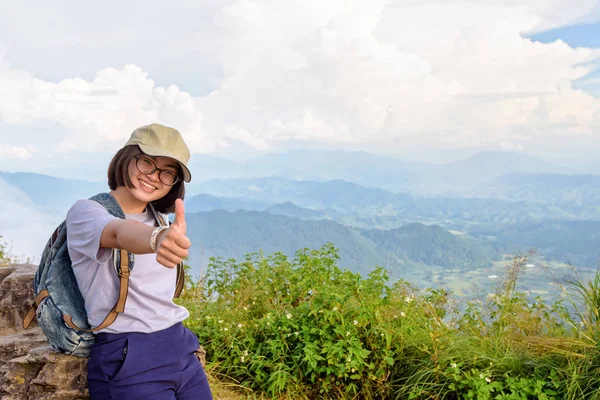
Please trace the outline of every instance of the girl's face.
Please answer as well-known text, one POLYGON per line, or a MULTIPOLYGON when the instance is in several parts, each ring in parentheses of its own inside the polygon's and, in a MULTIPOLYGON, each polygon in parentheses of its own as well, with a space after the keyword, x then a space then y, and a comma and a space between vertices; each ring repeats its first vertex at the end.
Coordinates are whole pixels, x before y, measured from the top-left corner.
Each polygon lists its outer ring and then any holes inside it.
POLYGON ((134 187, 129 190, 132 196, 137 200, 144 203, 149 203, 163 197, 169 192, 172 187, 163 182, 172 183, 172 178, 177 177, 179 168, 177 162, 165 157, 153 157, 142 154, 131 161, 128 168, 129 177, 134 187))

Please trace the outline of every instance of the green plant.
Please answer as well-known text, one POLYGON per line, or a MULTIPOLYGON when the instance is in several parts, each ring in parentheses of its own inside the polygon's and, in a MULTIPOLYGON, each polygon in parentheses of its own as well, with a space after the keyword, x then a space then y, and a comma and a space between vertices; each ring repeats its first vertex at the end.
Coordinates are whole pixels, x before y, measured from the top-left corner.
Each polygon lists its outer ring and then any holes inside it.
MULTIPOLYGON (((512 400, 531 399, 548 400, 555 399, 557 394, 556 390, 560 385, 556 371, 551 370, 547 379, 536 377, 516 377, 506 374, 503 376, 495 376, 491 367, 485 370, 480 370, 473 368, 469 370, 461 370, 462 363, 453 363, 446 369, 445 373, 448 377, 449 382, 448 387, 458 399, 478 399, 482 400, 493 399, 512 400)), ((411 398, 418 398, 418 394, 413 394, 411 398)))
MULTIPOLYGON (((561 301, 548 305, 540 298, 532 299, 517 289, 516 281, 522 273, 527 256, 516 256, 507 267, 506 278, 495 292, 462 308, 455 307, 450 294, 442 289, 419 289, 402 280, 389 284, 386 270, 377 267, 366 276, 339 268, 337 249, 329 244, 317 250, 301 249, 292 260, 280 252, 267 257, 260 253, 249 254, 243 261, 211 259, 206 276, 196 282, 188 281, 181 302, 190 309, 191 317, 185 322, 199 337, 206 351, 210 371, 244 389, 248 397, 303 399, 560 399, 597 398, 599 358, 599 347, 583 334, 561 301)), ((594 310, 581 309, 582 317, 593 318, 594 310)))
POLYGON ((0 234, 0 267, 4 267, 17 262, 16 258, 12 255, 10 254, 10 250, 8 245, 4 240, 2 236, 0 234))

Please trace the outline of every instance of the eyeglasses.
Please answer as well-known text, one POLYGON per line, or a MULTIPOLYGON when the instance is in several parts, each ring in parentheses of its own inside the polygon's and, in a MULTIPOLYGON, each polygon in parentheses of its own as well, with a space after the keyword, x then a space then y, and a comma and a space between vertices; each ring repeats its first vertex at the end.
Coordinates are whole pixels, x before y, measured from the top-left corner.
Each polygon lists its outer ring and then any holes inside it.
POLYGON ((176 184, 180 179, 176 172, 169 170, 159 169, 156 164, 152 159, 142 156, 135 156, 136 160, 136 167, 138 171, 146 175, 152 175, 155 171, 159 171, 158 177, 160 181, 164 184, 168 186, 172 186, 176 184))

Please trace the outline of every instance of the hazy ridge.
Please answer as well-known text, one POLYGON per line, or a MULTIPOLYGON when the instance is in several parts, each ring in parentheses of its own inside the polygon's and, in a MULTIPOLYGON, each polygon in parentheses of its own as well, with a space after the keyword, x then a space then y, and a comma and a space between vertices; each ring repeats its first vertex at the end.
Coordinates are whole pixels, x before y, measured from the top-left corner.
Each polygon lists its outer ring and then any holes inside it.
MULTIPOLYGON (((217 157, 205 156, 195 157, 198 171, 188 189, 186 204, 191 236, 196 245, 191 254, 201 267, 208 256, 243 257, 245 253, 262 250, 266 253, 277 251, 292 253, 300 248, 317 247, 330 241, 340 248, 343 265, 365 272, 376 265, 382 265, 401 274, 413 268, 434 267, 478 268, 500 258, 502 253, 520 251, 536 246, 544 256, 554 260, 595 268, 600 262, 600 175, 573 174, 573 169, 519 153, 482 152, 464 160, 440 165, 408 162, 361 152, 296 151, 261 157, 250 162, 226 162, 217 157), (206 179, 213 169, 220 169, 219 179, 206 179)), ((49 221, 58 224, 74 201, 108 189, 104 183, 71 180, 31 173, 0 173, 0 180, 26 196, 32 210, 48 217, 41 229, 50 232, 49 221)), ((2 226, 8 226, 1 235, 15 241, 13 223, 8 214, 2 226)))

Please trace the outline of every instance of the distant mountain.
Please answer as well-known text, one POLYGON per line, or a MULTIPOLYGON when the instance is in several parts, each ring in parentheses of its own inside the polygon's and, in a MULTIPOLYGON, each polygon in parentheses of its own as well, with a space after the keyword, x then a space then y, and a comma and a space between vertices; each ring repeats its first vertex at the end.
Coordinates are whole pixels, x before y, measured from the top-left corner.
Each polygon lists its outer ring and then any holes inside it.
POLYGON ((273 205, 270 203, 265 201, 236 197, 224 197, 205 194, 200 194, 189 197, 185 199, 186 212, 199 212, 217 210, 235 211, 238 210, 255 210, 262 211, 273 205))
POLYGON ((279 203, 292 202, 302 207, 313 208, 331 208, 339 212, 350 212, 365 208, 378 208, 390 203, 396 202, 400 198, 410 198, 410 196, 398 195, 381 189, 367 188, 354 183, 341 180, 337 180, 325 182, 311 181, 301 181, 275 177, 256 179, 216 180, 205 182, 202 187, 203 192, 212 195, 230 197, 243 197, 258 200, 279 203))
POLYGON ((381 230, 363 230, 363 235, 374 241, 379 249, 385 250, 402 259, 407 259, 420 263, 448 268, 470 268, 487 265, 492 257, 498 259, 501 255, 488 244, 479 242, 469 237, 455 235, 440 227, 434 225, 430 226, 416 223, 412 223, 397 229, 387 231, 381 230))
MULTIPOLYGON (((262 211, 277 204, 290 203, 305 209, 320 211, 321 217, 290 210, 271 211, 301 218, 315 218, 334 219, 340 223, 357 227, 390 229, 397 228, 409 222, 418 222, 440 225, 450 229, 467 230, 473 228, 525 222, 553 220, 600 220, 600 201, 597 176, 544 174, 540 175, 506 175, 487 185, 481 184, 480 190, 472 191, 471 195, 487 196, 491 198, 455 198, 436 196, 425 197, 392 192, 377 188, 371 188, 341 180, 325 181, 300 181, 276 177, 253 179, 215 180, 202 183, 202 192, 198 196, 188 195, 185 200, 189 211, 208 211, 218 209, 233 211, 241 209, 262 211)), ((63 214, 77 199, 89 197, 108 188, 102 183, 62 179, 40 174, 0 172, 0 179, 21 190, 42 210, 52 213, 63 214)))
MULTIPOLYGON (((474 251, 469 240, 454 241, 458 238, 443 229, 459 231, 481 238, 493 237, 494 251, 507 252, 519 251, 525 247, 538 247, 545 255, 590 266, 597 262, 596 221, 600 221, 599 177, 594 175, 526 174, 505 174, 477 186, 477 190, 470 190, 470 198, 413 195, 393 192, 338 179, 329 181, 301 181, 276 177, 207 181, 198 187, 205 193, 186 197, 186 211, 191 216, 196 215, 199 243, 204 243, 205 250, 195 249, 194 254, 243 256, 244 252, 260 249, 270 252, 281 250, 292 252, 301 247, 318 247, 329 240, 343 248, 342 255, 346 265, 361 269, 383 264, 402 271, 424 265, 436 265, 440 267, 465 265, 464 260, 480 265, 490 250, 479 241, 474 251), (391 230, 384 234, 366 231, 374 228, 391 230), (414 222, 425 224, 415 226, 406 234, 414 222), (265 211, 257 213, 235 210, 250 210, 265 211), (431 228, 424 225, 437 225, 443 228, 431 228), (437 247, 437 253, 426 245, 437 247)), ((107 190, 106 184, 57 178, 41 174, 0 172, 5 194, 14 189, 25 201, 20 201, 32 215, 64 216, 69 207, 77 200, 107 190)))
POLYGON ((447 195, 453 193, 461 193, 466 189, 472 189, 481 183, 509 173, 577 173, 569 167, 549 162, 541 158, 522 153, 489 151, 477 153, 464 160, 447 163, 430 163, 407 161, 390 156, 373 154, 360 151, 333 150, 329 151, 295 150, 287 152, 264 155, 245 161, 241 161, 205 154, 194 154, 189 164, 194 178, 187 188, 188 194, 208 193, 203 189, 205 182, 217 180, 250 179, 277 177, 294 180, 315 181, 332 181, 341 180, 354 183, 369 188, 378 188, 394 192, 402 192, 420 195, 447 195))
POLYGON ((221 157, 205 154, 194 154, 190 159, 189 169, 192 173, 192 180, 186 187, 188 194, 195 194, 199 192, 203 181, 214 179, 233 179, 243 177, 252 177, 246 172, 245 164, 237 161, 221 157))
POLYGON ((300 180, 334 181, 338 179, 359 184, 371 188, 376 187, 397 192, 401 192, 438 194, 474 185, 508 173, 577 173, 573 168, 547 161, 539 157, 523 153, 503 151, 485 151, 476 153, 464 160, 439 164, 416 162, 408 162, 397 158, 358 151, 354 152, 344 151, 319 151, 297 150, 279 154, 271 154, 259 157, 247 163, 247 170, 257 177, 275 176, 300 180))
POLYGON ((338 150, 326 151, 304 150, 296 150, 283 153, 264 155, 248 162, 250 168, 255 171, 264 171, 269 173, 255 176, 276 176, 299 180, 310 180, 325 181, 342 180, 356 183, 368 187, 378 187, 385 188, 388 184, 393 183, 393 188, 406 190, 418 184, 418 171, 428 164, 413 162, 408 162, 389 156, 372 154, 361 151, 348 151, 338 150))
POLYGON ((64 213, 79 199, 88 198, 98 193, 109 190, 106 183, 90 182, 86 181, 58 178, 41 174, 18 172, 12 173, 4 172, 0 172, 0 178, 11 185, 16 187, 26 194, 42 211, 53 213, 64 213))
POLYGON ((567 174, 577 172, 569 167, 552 163, 545 160, 539 157, 522 153, 490 151, 476 153, 468 159, 450 163, 445 165, 437 171, 437 176, 441 179, 451 178, 452 179, 461 179, 464 183, 474 185, 504 175, 511 173, 540 174, 544 173, 567 174))
POLYGON ((201 181, 277 177, 294 180, 317 181, 329 181, 342 180, 355 183, 365 187, 386 189, 395 192, 408 192, 418 194, 438 194, 450 192, 470 187, 508 173, 576 173, 569 167, 549 162, 541 158, 523 153, 492 151, 479 152, 464 160, 440 164, 406 161, 397 158, 358 151, 331 150, 331 151, 296 150, 288 152, 269 154, 242 162, 206 155, 196 155, 191 159, 195 180, 189 187, 191 194, 203 191, 201 181))
POLYGON ((398 268, 397 263, 391 265, 384 255, 380 254, 373 243, 362 236, 360 232, 331 221, 321 220, 306 221, 294 218, 254 211, 238 211, 234 213, 219 211, 186 214, 187 232, 193 244, 190 256, 192 268, 199 269, 199 259, 204 265, 209 257, 216 256, 241 260, 247 254, 262 250, 266 255, 279 251, 292 255, 301 248, 318 248, 328 242, 332 242, 340 249, 341 265, 359 271, 367 271, 376 264, 387 265, 392 269, 398 268))
POLYGON ((209 155, 197 154, 192 157, 190 168, 195 178, 188 187, 190 193, 195 194, 202 191, 203 182, 211 180, 246 179, 262 178, 275 176, 295 180, 312 180, 317 181, 341 179, 358 183, 365 186, 384 186, 391 182, 397 187, 408 189, 413 184, 418 184, 418 178, 414 171, 422 164, 413 162, 405 162, 395 158, 377 155, 359 151, 352 152, 339 150, 325 151, 301 150, 288 151, 290 152, 268 154, 242 162, 209 155))
POLYGON ((464 268, 468 266, 475 268, 486 266, 499 257, 499 253, 492 249, 486 244, 479 246, 476 240, 456 236, 438 227, 426 227, 420 224, 414 224, 392 231, 374 231, 354 229, 329 220, 305 220, 255 211, 239 211, 232 213, 224 211, 207 212, 186 214, 188 235, 194 244, 190 256, 195 269, 199 269, 200 260, 205 263, 208 257, 217 256, 242 260, 246 254, 262 250, 266 255, 278 251, 291 255, 301 248, 317 248, 330 241, 340 249, 341 265, 355 271, 367 272, 377 265, 383 266, 389 269, 395 277, 410 275, 412 269, 428 266, 464 268))
POLYGON ((339 222, 359 227, 372 227, 389 228, 398 227, 398 221, 409 221, 439 224, 447 227, 463 229, 474 224, 498 224, 555 219, 579 219, 596 215, 600 216, 600 209, 595 215, 593 210, 581 215, 582 209, 570 206, 565 210, 545 204, 521 201, 510 201, 494 199, 474 198, 420 197, 405 194, 396 194, 380 189, 366 188, 354 183, 338 180, 326 182, 306 181, 297 181, 280 178, 264 178, 262 179, 217 180, 204 183, 203 189, 212 195, 249 198, 262 201, 271 201, 279 203, 291 202, 300 207, 312 209, 334 210, 338 216, 329 214, 339 222))
POLYGON ((600 267, 600 221, 547 221, 543 222, 522 223, 500 226, 488 229, 475 229, 470 233, 475 236, 486 237, 491 240, 500 251, 515 252, 525 252, 531 248, 536 248, 546 257, 580 266, 595 268, 600 267))
POLYGON ((539 203, 572 206, 589 206, 600 207, 600 175, 572 175, 550 174, 507 174, 490 181, 480 187, 477 193, 480 197, 485 197, 525 201, 535 203, 539 203))
MULTIPOLYGON (((286 202, 284 203, 278 204, 268 208, 264 211, 270 214, 277 215, 282 215, 296 218, 305 219, 334 219, 329 216, 327 212, 323 210, 314 210, 300 207, 290 202, 286 202)), ((335 211, 331 210, 334 215, 338 216, 335 211)))

